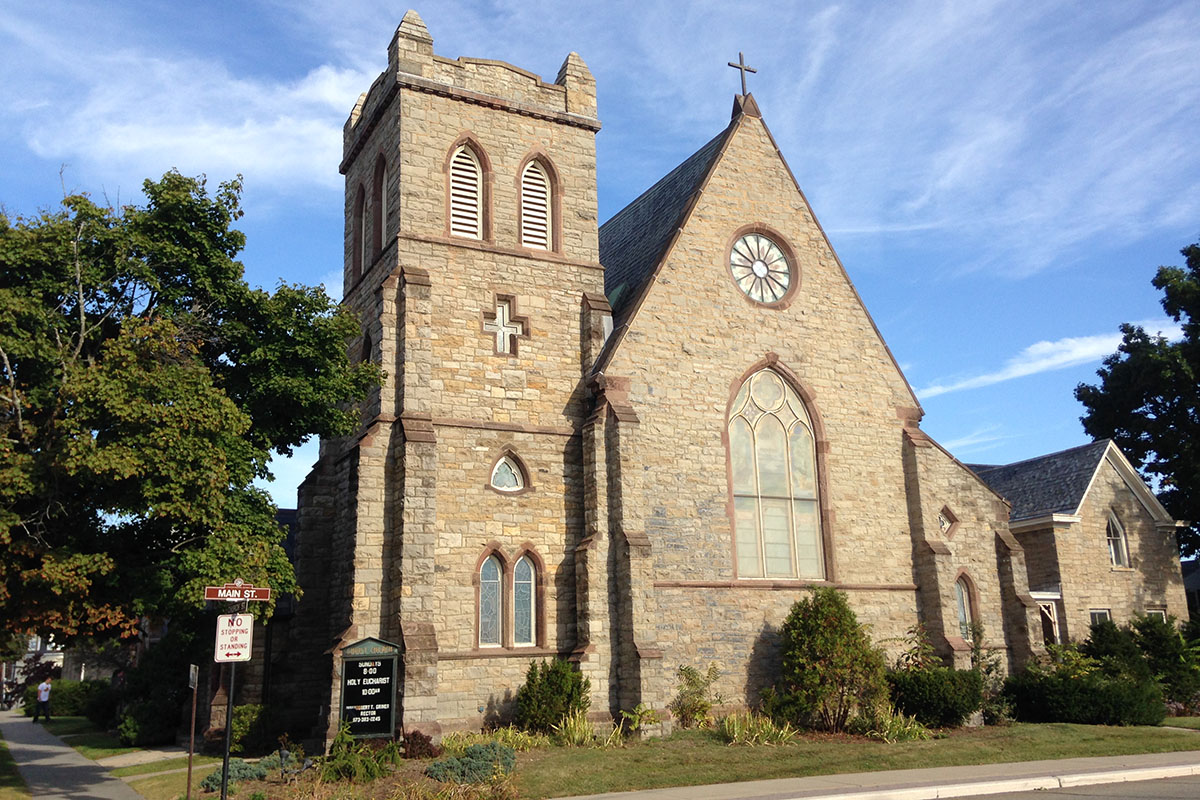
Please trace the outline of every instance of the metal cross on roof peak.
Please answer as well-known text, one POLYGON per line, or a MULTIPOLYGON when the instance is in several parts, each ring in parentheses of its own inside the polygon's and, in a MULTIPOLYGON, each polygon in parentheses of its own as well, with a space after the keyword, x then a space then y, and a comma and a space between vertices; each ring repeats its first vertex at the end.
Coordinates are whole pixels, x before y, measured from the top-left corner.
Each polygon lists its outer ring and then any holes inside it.
POLYGON ((742 95, 744 96, 748 94, 746 82, 746 72, 756 73, 757 70, 745 64, 743 52, 739 52, 739 63, 728 62, 728 66, 735 68, 740 70, 741 78, 742 95))

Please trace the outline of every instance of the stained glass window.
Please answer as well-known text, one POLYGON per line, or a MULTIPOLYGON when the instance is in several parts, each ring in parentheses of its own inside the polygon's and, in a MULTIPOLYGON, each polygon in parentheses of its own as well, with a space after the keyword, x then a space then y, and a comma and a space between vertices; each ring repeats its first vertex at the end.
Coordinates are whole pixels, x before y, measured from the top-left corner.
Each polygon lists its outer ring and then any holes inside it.
POLYGON ((774 371, 766 368, 752 375, 742 386, 732 406, 728 429, 734 504, 735 543, 739 578, 824 578, 814 436, 808 412, 796 392, 774 371))
POLYGON ((514 645, 535 645, 535 627, 534 623, 536 618, 535 568, 529 557, 522 557, 516 564, 514 572, 514 645))
POLYGON ((730 270, 736 284, 745 295, 756 302, 768 304, 777 302, 785 296, 792 281, 792 268, 786 256, 778 245, 767 237, 757 233, 749 233, 739 238, 733 245, 730 255, 730 270))
POLYGON ((495 556, 490 556, 484 562, 480 570, 479 599, 479 646, 499 646, 501 642, 502 597, 501 592, 501 564, 495 556))

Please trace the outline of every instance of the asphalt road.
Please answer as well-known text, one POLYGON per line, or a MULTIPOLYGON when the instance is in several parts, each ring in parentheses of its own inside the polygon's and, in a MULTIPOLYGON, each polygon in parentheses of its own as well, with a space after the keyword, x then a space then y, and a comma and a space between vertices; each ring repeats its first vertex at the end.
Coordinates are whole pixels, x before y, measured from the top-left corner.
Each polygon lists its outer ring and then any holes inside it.
POLYGON ((989 795, 987 800, 1049 800, 1056 797, 1065 800, 1132 800, 1136 799, 1151 800, 1197 800, 1200 796, 1200 776, 1192 776, 1140 782, 1128 782, 1078 787, 1044 791, 1034 791, 989 795))

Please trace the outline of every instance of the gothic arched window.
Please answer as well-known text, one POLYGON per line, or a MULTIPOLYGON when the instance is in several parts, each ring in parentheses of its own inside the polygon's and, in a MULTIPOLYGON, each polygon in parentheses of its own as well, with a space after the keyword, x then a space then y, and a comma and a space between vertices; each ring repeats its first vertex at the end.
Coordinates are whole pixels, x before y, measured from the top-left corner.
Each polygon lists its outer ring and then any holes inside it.
POLYGON ((731 407, 728 429, 738 576, 744 578, 790 578, 823 579, 824 575, 815 440, 809 415, 798 394, 774 371, 768 368, 754 373, 742 385, 731 407))
POLYGON ((524 167, 521 178, 520 234, 522 247, 551 250, 553 239, 552 222, 551 183, 545 167, 539 160, 532 160, 524 167))
POLYGON ((526 555, 517 560, 514 570, 513 592, 514 646, 532 646, 536 644, 536 568, 532 560, 526 555))
POLYGON ((502 583, 503 570, 499 559, 493 555, 485 559, 480 569, 479 580, 479 624, 478 633, 480 646, 501 646, 502 624, 503 616, 502 583))
POLYGON ((364 256, 366 244, 366 216, 365 212, 366 196, 364 188, 360 185, 356 194, 352 217, 352 251, 351 255, 352 265, 352 280, 356 280, 361 277, 366 263, 364 256))
POLYGON ((387 209, 387 164, 382 154, 377 157, 374 173, 372 200, 372 221, 373 231, 371 252, 373 259, 377 259, 381 253, 386 243, 387 209))
POLYGON ((1106 535, 1111 566, 1126 568, 1130 566, 1127 539, 1123 527, 1114 514, 1110 513, 1107 524, 1106 535))
POLYGON ((957 618, 961 637, 965 640, 971 640, 971 623, 974 617, 971 601, 971 590, 968 578, 962 574, 955 583, 957 618))
POLYGON ((492 471, 490 484, 492 488, 504 492, 516 492, 526 487, 523 471, 520 466, 511 455, 504 455, 495 465, 492 471))
POLYGON ((449 228, 451 235, 477 239, 483 239, 483 177, 479 156, 469 144, 462 144, 455 151, 451 159, 449 174, 449 203, 450 221, 449 228))

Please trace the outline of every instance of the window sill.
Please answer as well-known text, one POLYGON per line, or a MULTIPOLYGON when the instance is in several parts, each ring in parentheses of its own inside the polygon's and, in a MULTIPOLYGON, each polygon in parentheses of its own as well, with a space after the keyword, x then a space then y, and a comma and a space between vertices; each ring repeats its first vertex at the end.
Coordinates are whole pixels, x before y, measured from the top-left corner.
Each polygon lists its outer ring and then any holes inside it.
POLYGON ((508 647, 488 647, 465 651, 443 652, 438 654, 438 661, 516 658, 525 659, 531 657, 554 657, 560 655, 558 651, 554 649, 532 646, 508 647))

